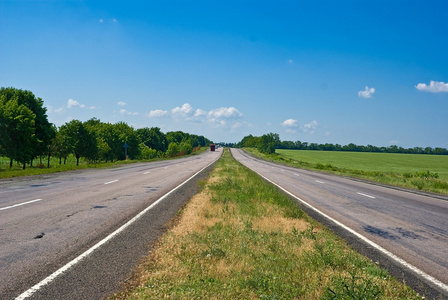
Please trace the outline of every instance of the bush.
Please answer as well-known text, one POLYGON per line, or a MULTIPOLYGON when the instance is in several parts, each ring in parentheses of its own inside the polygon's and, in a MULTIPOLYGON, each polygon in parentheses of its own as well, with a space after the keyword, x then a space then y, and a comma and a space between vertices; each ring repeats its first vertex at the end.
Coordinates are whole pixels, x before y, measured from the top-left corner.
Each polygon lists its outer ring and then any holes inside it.
POLYGON ((167 149, 166 154, 169 157, 173 157, 178 155, 180 151, 179 150, 179 145, 177 143, 173 142, 171 142, 168 147, 168 151, 167 149))
POLYGON ((140 151, 140 159, 149 160, 147 159, 152 159, 158 157, 158 151, 146 146, 143 142, 139 145, 140 151))

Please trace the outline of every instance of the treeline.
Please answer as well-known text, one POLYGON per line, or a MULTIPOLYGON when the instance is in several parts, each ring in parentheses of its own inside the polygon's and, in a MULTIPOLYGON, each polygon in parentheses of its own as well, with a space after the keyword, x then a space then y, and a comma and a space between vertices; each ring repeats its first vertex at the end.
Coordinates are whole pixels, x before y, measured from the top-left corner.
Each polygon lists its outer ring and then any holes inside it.
POLYGON ((250 135, 245 137, 238 143, 233 146, 239 148, 248 147, 257 148, 261 153, 271 154, 275 153, 276 148, 281 142, 278 134, 272 133, 268 133, 270 134, 265 134, 259 137, 257 137, 250 135))
POLYGON ((395 145, 392 145, 388 147, 379 147, 371 145, 364 146, 351 143, 343 146, 338 144, 324 143, 326 144, 311 143, 296 141, 280 141, 278 134, 270 133, 259 137, 257 137, 250 135, 245 137, 238 143, 232 146, 239 147, 256 147, 260 152, 269 153, 274 153, 276 149, 314 150, 327 151, 340 151, 363 152, 401 153, 416 154, 448 155, 448 150, 444 148, 435 147, 437 148, 428 147, 424 148, 420 147, 408 148, 399 147, 395 145))
POLYGON ((128 158, 133 159, 150 159, 160 157, 171 157, 188 154, 213 142, 202 136, 194 135, 179 131, 164 133, 158 127, 135 129, 124 122, 119 122, 114 124, 102 122, 95 118, 82 122, 78 120, 72 120, 59 127, 49 122, 42 99, 37 97, 31 92, 10 87, 0 89, 0 155, 10 158, 10 169, 13 165, 14 160, 25 168, 27 164, 32 165, 35 159, 40 158, 40 166, 45 157, 49 168, 50 157, 58 157, 60 164, 65 163, 69 155, 73 154, 76 158, 78 164, 81 157, 91 162, 124 160, 128 158))

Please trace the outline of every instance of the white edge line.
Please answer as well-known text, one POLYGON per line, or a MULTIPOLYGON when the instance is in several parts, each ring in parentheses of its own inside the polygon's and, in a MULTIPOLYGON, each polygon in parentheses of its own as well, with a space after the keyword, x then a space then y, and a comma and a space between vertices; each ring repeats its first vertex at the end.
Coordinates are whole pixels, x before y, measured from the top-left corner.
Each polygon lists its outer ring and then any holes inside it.
POLYGON ((375 197, 373 196, 358 192, 357 193, 357 194, 370 198, 375 199, 375 197))
POLYGON ((104 183, 105 185, 117 182, 120 180, 114 180, 112 181, 111 181, 104 183))
POLYGON ((1 208, 0 209, 0 210, 4 210, 16 207, 23 205, 29 204, 35 202, 43 200, 41 199, 36 199, 34 200, 33 200, 17 204, 1 208))
POLYGON ((41 288, 46 285, 50 283, 57 277, 78 263, 83 259, 92 253, 97 249, 123 231, 144 215, 144 214, 150 210, 166 198, 175 191, 181 187, 205 169, 214 163, 217 160, 215 160, 203 168, 187 179, 179 185, 164 195, 148 207, 142 211, 122 226, 99 242, 76 258, 71 261, 32 287, 14 299, 17 300, 22 300, 27 298, 31 296, 41 288))
POLYGON ((421 270, 404 260, 382 247, 350 228, 336 220, 319 210, 300 198, 272 181, 259 173, 255 171, 258 175, 279 188, 289 195, 293 197, 319 214, 335 223, 339 226, 348 231, 368 244, 392 259, 403 266, 404 266, 416 273, 448 293, 448 285, 447 285, 421 270))

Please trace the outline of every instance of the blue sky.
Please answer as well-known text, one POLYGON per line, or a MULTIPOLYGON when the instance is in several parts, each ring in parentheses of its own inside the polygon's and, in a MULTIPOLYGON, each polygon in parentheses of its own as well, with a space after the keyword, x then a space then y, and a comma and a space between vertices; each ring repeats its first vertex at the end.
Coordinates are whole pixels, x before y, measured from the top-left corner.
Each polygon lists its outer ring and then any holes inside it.
POLYGON ((94 117, 106 122, 124 121, 135 128, 159 126, 164 132, 179 130, 204 136, 216 142, 237 142, 249 134, 258 136, 268 132, 278 133, 281 139, 306 142, 388 146, 393 144, 404 147, 448 147, 448 1, 436 1, 186 1, 0 1, 0 85, 30 90, 44 101, 50 121, 59 126, 73 119, 84 121, 94 117))

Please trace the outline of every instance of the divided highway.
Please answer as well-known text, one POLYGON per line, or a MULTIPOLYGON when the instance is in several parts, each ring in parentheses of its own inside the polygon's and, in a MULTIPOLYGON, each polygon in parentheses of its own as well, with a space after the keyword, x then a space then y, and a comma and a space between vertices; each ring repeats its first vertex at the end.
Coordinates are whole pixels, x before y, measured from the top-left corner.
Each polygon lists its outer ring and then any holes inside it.
POLYGON ((203 169, 209 166, 221 156, 221 149, 215 152, 208 151, 200 155, 166 161, 133 164, 114 169, 86 170, 41 176, 0 181, 0 299, 14 299, 26 291, 22 298, 37 299, 100 299, 118 287, 118 282, 123 281, 142 256, 148 253, 150 242, 156 240, 164 228, 164 224, 171 219, 192 192, 187 189, 196 189, 196 184, 185 184, 168 195, 164 196, 194 175, 204 173, 203 169), (131 225, 108 240, 104 239, 132 219, 143 210, 151 206, 151 210, 142 215, 131 225), (47 277, 62 268, 68 268, 51 278, 47 277), (28 290, 43 280, 47 281, 36 289, 28 290), (100 242, 102 246, 93 251, 88 250, 100 242), (156 205, 150 206, 163 196, 163 200, 156 205), (84 253, 85 257, 77 262, 77 257, 84 253), (67 267, 67 263, 74 261, 73 266, 67 267))
POLYGON ((360 181, 322 173, 308 171, 267 162, 256 158, 239 149, 231 149, 233 157, 266 179, 277 185, 295 197, 298 201, 302 201, 302 205, 326 223, 338 228, 342 226, 344 231, 356 239, 352 244, 363 243, 373 251, 380 252, 382 257, 377 260, 389 260, 402 272, 413 273, 421 282, 415 282, 413 287, 426 290, 420 286, 422 281, 437 290, 432 293, 436 297, 442 293, 448 298, 448 197, 437 197, 371 184, 360 181))

